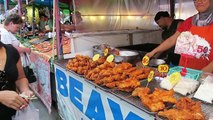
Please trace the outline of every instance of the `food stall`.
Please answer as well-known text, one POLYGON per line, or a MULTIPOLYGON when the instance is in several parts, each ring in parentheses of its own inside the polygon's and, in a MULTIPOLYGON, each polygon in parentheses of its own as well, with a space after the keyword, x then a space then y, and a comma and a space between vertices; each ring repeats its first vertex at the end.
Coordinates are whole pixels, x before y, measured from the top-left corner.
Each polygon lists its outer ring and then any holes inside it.
MULTIPOLYGON (((133 96, 133 93, 129 91, 128 92, 119 90, 119 86, 114 88, 110 88, 103 85, 97 84, 97 82, 93 80, 88 80, 91 79, 85 76, 68 69, 66 64, 69 64, 68 60, 62 60, 55 63, 56 85, 57 97, 58 101, 59 113, 62 119, 68 120, 89 119, 123 119, 132 120, 132 119, 136 120, 153 119, 164 119, 163 117, 159 117, 157 111, 153 111, 148 108, 138 97, 133 96)), ((197 99, 193 97, 194 93, 193 94, 185 95, 175 92, 174 94, 174 98, 178 99, 187 97, 192 99, 193 101, 197 101, 201 102, 202 111, 206 119, 212 119, 213 108, 212 103, 208 103, 197 99)), ((158 77, 157 77, 149 83, 148 87, 153 91, 157 88, 160 89, 160 81, 158 77)), ((205 79, 213 79, 213 74, 203 73, 199 80, 200 82, 205 81, 205 79)), ((143 79, 139 81, 141 87, 147 87, 147 79, 143 79)), ((170 109, 174 108, 173 104, 166 104, 167 109, 170 109)), ((101 69, 98 74, 100 75, 102 74, 101 69)), ((70 61, 75 61, 74 58, 70 61)), ((192 103, 191 105, 196 104, 192 103)))
MULTIPOLYGON (((172 105, 166 102, 162 105, 163 109, 161 108, 160 112, 154 108, 148 106, 153 103, 145 103, 150 100, 154 103, 155 100, 147 99, 141 99, 145 96, 151 96, 150 94, 138 95, 132 93, 139 87, 145 88, 147 86, 153 94, 160 89, 166 89, 160 86, 161 79, 171 79, 169 78, 156 77, 148 82, 149 78, 148 77, 150 72, 142 72, 142 69, 151 69, 155 70, 157 69, 149 66, 145 67, 141 66, 141 62, 133 69, 140 73, 133 77, 143 77, 137 81, 129 75, 124 75, 126 80, 124 80, 119 83, 115 83, 109 84, 102 81, 110 81, 113 79, 117 79, 127 72, 123 68, 121 73, 113 73, 115 68, 119 71, 116 67, 120 66, 123 63, 117 62, 113 67, 114 62, 110 62, 108 66, 103 63, 98 65, 93 68, 91 61, 95 62, 96 58, 93 50, 93 46, 103 44, 107 44, 113 47, 112 48, 124 46, 148 43, 160 43, 161 41, 160 37, 161 31, 156 29, 148 30, 141 29, 133 30, 118 30, 116 24, 110 24, 106 23, 110 29, 106 29, 106 31, 101 31, 82 33, 71 33, 71 54, 64 55, 65 60, 60 60, 55 62, 54 66, 56 85, 56 89, 59 113, 62 119, 68 120, 93 119, 125 119, 129 120, 160 119, 170 119, 164 113, 164 109, 177 111, 179 117, 188 117, 188 119, 193 119, 194 115, 200 119, 212 119, 213 108, 211 100, 209 102, 196 96, 196 90, 199 89, 197 85, 195 91, 184 94, 180 92, 170 90, 165 93, 158 94, 157 99, 161 99, 161 95, 166 94, 172 95, 170 100, 174 100, 172 105), (192 110, 188 107, 186 108, 191 110, 191 113, 180 113, 181 110, 187 112, 184 110, 173 104, 177 102, 181 106, 185 104, 196 109, 192 110), (84 62, 82 55, 89 55, 84 58, 89 60, 84 62), (130 90, 125 88, 124 86, 133 87, 130 90), (102 68, 113 66, 112 68, 106 68, 106 72, 102 68), (124 84, 122 83, 128 83, 132 85, 124 84), (116 30, 112 29, 113 25, 116 30), (145 79, 143 74, 146 74, 145 79), (134 81, 134 84, 131 82, 134 81), (180 111, 176 110, 180 109, 180 111), (116 87, 109 87, 114 86, 116 87)), ((205 81, 211 80, 213 75, 210 73, 204 73, 198 72, 199 76, 195 81, 199 81, 199 85, 205 81)), ((177 10, 179 12, 185 9, 190 5, 190 0, 183 3, 179 1, 177 10)), ((87 11, 88 14, 84 14, 84 11, 83 7, 76 6, 76 9, 83 12, 82 17, 83 15, 86 21, 91 11, 87 11)), ((164 1, 160 1, 158 10, 166 10, 165 7, 168 3, 164 1)), ((153 26, 152 22, 146 22, 151 20, 154 15, 147 16, 144 23, 148 25, 153 26)), ((94 17, 90 22, 96 23, 95 25, 105 24, 103 23, 98 24, 94 17)), ((185 15, 178 14, 181 18, 187 17, 187 11, 185 15)), ((120 27, 126 28, 125 22, 119 22, 119 24, 124 23, 120 27)), ((94 2, 85 2, 86 6, 91 4, 94 2)), ((99 16, 99 12, 104 12, 99 10, 94 16, 99 16)), ((113 13, 115 9, 110 9, 109 13, 113 13)), ((81 5, 82 1, 78 1, 78 5, 81 5)), ((94 6, 100 6, 97 2, 94 6)), ((147 25, 142 24, 143 28, 147 25)), ((150 1, 148 2, 152 3, 155 1, 150 1)), ((119 9, 119 13, 123 10, 119 9)), ((112 21, 109 23, 117 23, 112 21)), ((120 5, 123 3, 117 3, 120 5)), ((134 3, 130 5, 134 6, 134 3)), ((202 91, 200 94, 205 92, 202 91)), ((105 53, 103 49, 103 54, 105 53)))

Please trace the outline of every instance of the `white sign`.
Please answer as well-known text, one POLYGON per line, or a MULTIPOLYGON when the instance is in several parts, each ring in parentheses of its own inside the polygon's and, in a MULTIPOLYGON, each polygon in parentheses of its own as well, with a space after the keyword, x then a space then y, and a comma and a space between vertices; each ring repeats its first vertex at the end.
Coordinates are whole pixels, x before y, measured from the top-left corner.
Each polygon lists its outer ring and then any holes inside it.
POLYGON ((192 35, 190 31, 189 33, 188 31, 186 32, 182 32, 177 39, 176 45, 175 48, 175 53, 180 54, 185 54, 193 56, 197 58, 204 57, 208 59, 208 57, 210 54, 211 48, 209 44, 205 39, 200 37, 197 35, 192 35))

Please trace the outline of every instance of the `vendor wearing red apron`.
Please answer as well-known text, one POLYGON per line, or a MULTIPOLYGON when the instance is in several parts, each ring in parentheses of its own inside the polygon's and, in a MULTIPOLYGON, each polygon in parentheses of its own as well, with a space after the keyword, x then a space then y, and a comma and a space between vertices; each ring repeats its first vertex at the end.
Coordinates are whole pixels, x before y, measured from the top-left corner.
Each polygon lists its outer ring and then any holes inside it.
MULTIPOLYGON (((151 57, 157 53, 160 52, 164 51, 174 46, 176 43, 178 36, 182 33, 180 32, 190 31, 193 35, 197 35, 203 38, 210 44, 211 50, 211 51, 208 57, 210 59, 206 59, 202 57, 198 59, 196 58, 188 58, 188 62, 186 67, 192 68, 212 73, 213 71, 213 49, 212 51, 213 43, 213 1, 211 0, 193 0, 194 2, 195 7, 198 12, 199 13, 191 17, 184 21, 180 27, 178 29, 175 34, 162 43, 162 44, 155 49, 149 53, 148 52, 147 56, 151 57)), ((180 61, 180 65, 183 66, 185 65, 185 58, 183 57, 181 57, 180 61)))

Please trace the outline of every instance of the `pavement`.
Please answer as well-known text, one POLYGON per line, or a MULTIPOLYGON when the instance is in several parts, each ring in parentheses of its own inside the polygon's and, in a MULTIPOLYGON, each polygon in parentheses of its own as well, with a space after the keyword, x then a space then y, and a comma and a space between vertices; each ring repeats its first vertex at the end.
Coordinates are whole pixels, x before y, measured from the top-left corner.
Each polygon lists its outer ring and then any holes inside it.
POLYGON ((52 106, 52 110, 51 114, 49 114, 47 109, 43 103, 41 102, 39 98, 37 99, 32 101, 33 105, 37 108, 39 109, 39 116, 40 120, 62 120, 59 116, 57 109, 57 107, 54 103, 52 106))

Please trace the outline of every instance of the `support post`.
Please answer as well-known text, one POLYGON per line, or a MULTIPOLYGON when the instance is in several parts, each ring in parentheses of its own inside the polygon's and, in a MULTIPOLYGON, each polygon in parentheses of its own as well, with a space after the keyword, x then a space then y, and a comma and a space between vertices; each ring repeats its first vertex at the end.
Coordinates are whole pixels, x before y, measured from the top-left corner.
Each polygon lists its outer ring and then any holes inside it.
POLYGON ((175 16, 175 0, 170 0, 170 14, 173 19, 175 16))

